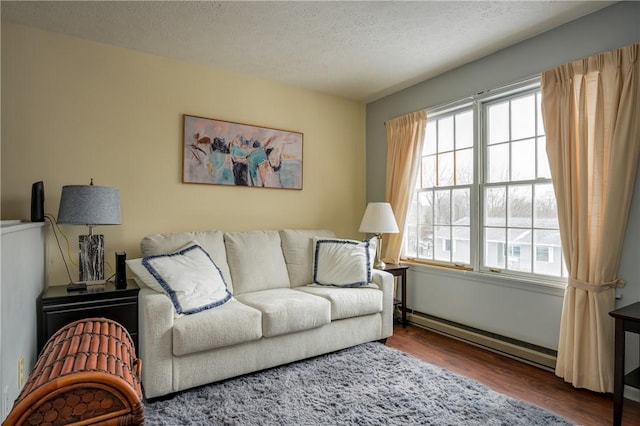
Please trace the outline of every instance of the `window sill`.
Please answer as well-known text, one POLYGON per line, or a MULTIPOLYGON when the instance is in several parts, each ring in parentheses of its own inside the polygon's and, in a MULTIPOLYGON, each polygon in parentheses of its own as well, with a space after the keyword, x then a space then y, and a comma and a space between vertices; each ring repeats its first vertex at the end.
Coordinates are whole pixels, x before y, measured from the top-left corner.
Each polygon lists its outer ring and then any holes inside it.
POLYGON ((441 266, 406 260, 401 260, 401 263, 410 267, 410 271, 443 277, 462 279, 482 284, 495 285, 505 287, 514 288, 526 291, 552 295, 562 297, 564 296, 566 285, 560 281, 551 281, 529 279, 500 272, 482 271, 475 271, 468 268, 462 268, 451 266, 441 266))

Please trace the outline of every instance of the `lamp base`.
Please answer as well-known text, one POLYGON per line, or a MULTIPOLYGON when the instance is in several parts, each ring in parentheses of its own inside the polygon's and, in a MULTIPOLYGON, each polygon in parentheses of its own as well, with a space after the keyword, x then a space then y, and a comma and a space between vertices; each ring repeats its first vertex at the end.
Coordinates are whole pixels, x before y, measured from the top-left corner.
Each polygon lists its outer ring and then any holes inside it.
POLYGON ((384 270, 386 266, 386 264, 380 259, 376 261, 375 260, 373 267, 375 269, 384 270))
POLYGON ((384 270, 386 265, 385 264, 382 260, 381 258, 382 248, 382 234, 376 234, 377 241, 376 242, 376 249, 374 262, 373 267, 375 269, 384 270))
POLYGON ((80 291, 87 290, 87 284, 84 282, 80 283, 71 283, 67 285, 67 292, 80 291))
POLYGON ((88 235, 81 235, 79 238, 79 281, 83 282, 90 281, 97 281, 104 280, 104 235, 99 235, 92 234, 88 235))

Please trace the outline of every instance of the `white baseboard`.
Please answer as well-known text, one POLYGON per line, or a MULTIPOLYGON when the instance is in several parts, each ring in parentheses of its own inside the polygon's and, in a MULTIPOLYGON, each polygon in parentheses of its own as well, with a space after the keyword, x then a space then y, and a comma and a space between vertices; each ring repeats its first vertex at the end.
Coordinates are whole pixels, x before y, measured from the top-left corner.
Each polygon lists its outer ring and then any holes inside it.
POLYGON ((624 393, 624 397, 625 399, 629 399, 638 402, 640 402, 640 390, 629 386, 625 386, 624 393))

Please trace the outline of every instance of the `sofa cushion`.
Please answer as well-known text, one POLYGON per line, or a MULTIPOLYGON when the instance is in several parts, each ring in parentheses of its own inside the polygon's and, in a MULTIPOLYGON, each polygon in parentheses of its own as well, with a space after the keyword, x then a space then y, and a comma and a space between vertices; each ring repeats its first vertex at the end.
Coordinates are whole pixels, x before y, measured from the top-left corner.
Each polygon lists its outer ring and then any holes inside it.
POLYGON ((331 306, 329 301, 324 298, 292 289, 284 288, 266 290, 238 295, 237 300, 261 311, 262 315, 262 331, 265 338, 319 327, 331 323, 331 306))
POLYGON ((173 253, 148 256, 141 259, 133 259, 126 261, 130 268, 144 285, 154 290, 165 292, 171 300, 178 315, 185 314, 192 314, 219 306, 229 301, 232 297, 222 276, 221 272, 204 249, 196 243, 192 242, 178 251, 173 253))
POLYGON ((233 292, 233 285, 227 261, 226 251, 222 231, 214 230, 207 231, 153 234, 148 235, 141 240, 141 250, 143 256, 162 254, 174 252, 192 241, 197 241, 200 246, 206 251, 221 271, 230 292, 233 292))
POLYGON ((383 292, 373 285, 369 285, 355 288, 348 288, 332 287, 313 285, 296 287, 297 290, 325 298, 331 303, 331 320, 337 320, 382 312, 383 308, 383 292))
POLYGON ((331 230, 290 230, 286 229, 280 231, 280 235, 283 253, 286 263, 290 280, 291 287, 296 287, 306 285, 312 283, 313 249, 313 237, 333 238, 336 235, 331 230))
POLYGON ((324 285, 329 285, 345 287, 351 287, 364 286, 371 282, 371 274, 375 249, 369 240, 361 241, 341 239, 332 239, 314 238, 313 277, 313 283, 324 285))
POLYGON ((290 287, 289 278, 281 246, 280 237, 278 231, 251 231, 249 232, 233 232, 224 234, 224 238, 231 275, 234 283, 234 295, 269 289, 290 287))
POLYGON ((260 311, 233 300, 215 309, 202 312, 196 315, 184 316, 175 320, 173 328, 173 354, 177 356, 238 344, 262 338, 262 323, 260 311))

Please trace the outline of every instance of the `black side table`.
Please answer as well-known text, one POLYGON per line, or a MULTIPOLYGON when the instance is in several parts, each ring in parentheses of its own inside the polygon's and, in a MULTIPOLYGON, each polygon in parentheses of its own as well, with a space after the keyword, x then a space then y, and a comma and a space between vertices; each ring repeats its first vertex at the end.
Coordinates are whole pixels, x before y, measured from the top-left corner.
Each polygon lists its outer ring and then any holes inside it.
POLYGON ((409 266, 397 264, 390 264, 386 263, 385 266, 384 271, 391 273, 395 277, 399 277, 401 281, 401 300, 394 299, 394 305, 400 305, 402 316, 402 326, 406 327, 408 323, 407 318, 407 313, 406 302, 407 298, 406 293, 406 272, 409 266))
POLYGON ((614 378, 614 389, 613 422, 614 426, 621 425, 624 396, 624 388, 625 384, 635 388, 640 389, 640 367, 636 369, 624 376, 625 352, 625 332, 631 332, 640 334, 640 302, 635 303, 612 311, 608 314, 615 318, 615 345, 614 378))
POLYGON ((138 344, 138 294, 140 290, 135 281, 130 279, 127 283, 127 287, 123 289, 116 289, 114 283, 109 282, 103 285, 89 286, 86 290, 67 292, 66 286, 51 286, 44 290, 38 299, 38 353, 41 352, 49 338, 58 330, 67 324, 77 320, 94 317, 104 317, 118 322, 129 332, 137 350, 138 344))

